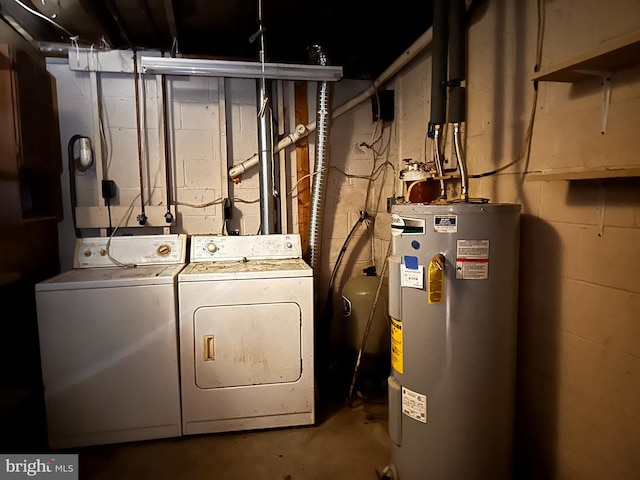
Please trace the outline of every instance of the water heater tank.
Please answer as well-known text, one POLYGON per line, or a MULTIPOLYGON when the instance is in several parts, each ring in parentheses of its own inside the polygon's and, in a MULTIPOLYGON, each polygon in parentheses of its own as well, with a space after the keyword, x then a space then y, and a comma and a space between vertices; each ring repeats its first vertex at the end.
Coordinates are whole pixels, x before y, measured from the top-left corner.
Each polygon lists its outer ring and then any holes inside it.
POLYGON ((389 260, 389 313, 391 317, 391 375, 389 379, 389 433, 393 442, 391 472, 395 480, 449 480, 454 479, 507 480, 512 478, 512 452, 515 393, 519 235, 520 205, 458 203, 447 205, 395 205, 392 209, 392 254, 389 260))

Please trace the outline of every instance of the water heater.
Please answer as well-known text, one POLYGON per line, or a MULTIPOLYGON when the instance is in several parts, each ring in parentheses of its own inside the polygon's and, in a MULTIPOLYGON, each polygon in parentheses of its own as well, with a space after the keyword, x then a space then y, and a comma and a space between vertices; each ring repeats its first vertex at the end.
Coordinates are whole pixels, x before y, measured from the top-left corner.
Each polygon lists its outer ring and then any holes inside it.
POLYGON ((391 317, 392 367, 389 379, 389 431, 393 444, 389 475, 396 480, 511 479, 516 359, 518 262, 520 205, 459 202, 441 205, 401 204, 392 206, 392 254, 389 260, 389 312, 391 317))

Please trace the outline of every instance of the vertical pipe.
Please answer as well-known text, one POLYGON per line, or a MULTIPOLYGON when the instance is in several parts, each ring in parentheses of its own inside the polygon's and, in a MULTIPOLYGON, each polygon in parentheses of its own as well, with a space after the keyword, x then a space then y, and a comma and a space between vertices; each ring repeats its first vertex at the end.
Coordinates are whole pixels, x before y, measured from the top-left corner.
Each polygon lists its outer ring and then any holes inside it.
MULTIPOLYGON (((308 261, 313 270, 316 283, 319 279, 320 269, 322 226, 324 211, 324 205, 326 193, 326 184, 329 162, 329 134, 331 123, 331 87, 328 81, 318 83, 316 125, 316 145, 311 204, 311 210, 309 232, 309 244, 308 261)), ((310 56, 320 65, 327 65, 327 59, 322 47, 314 44, 310 49, 310 56)))
POLYGON ((134 48, 133 55, 133 70, 135 94, 136 122, 137 142, 138 161, 139 173, 140 201, 141 212, 137 217, 138 224, 144 226, 147 222, 147 218, 145 210, 144 179, 144 171, 143 158, 141 121, 139 81, 138 74, 138 61, 137 52, 134 48))
POLYGON ((446 187, 443 175, 441 152, 441 127, 446 123, 446 109, 448 46, 448 0, 434 0, 433 7, 433 27, 432 60, 431 108, 431 116, 429 124, 429 134, 434 140, 434 161, 437 174, 439 178, 440 192, 439 199, 446 199, 446 187))
POLYGON ((449 63, 449 122, 453 123, 454 129, 453 143, 461 178, 461 200, 467 201, 469 197, 468 192, 468 174, 462 146, 461 131, 461 123, 466 120, 466 92, 462 84, 466 76, 466 34, 465 11, 465 0, 451 0, 449 15, 449 26, 450 30, 449 47, 450 58, 449 63))
POLYGON ((440 191, 439 198, 445 201, 447 196, 446 190, 446 186, 445 182, 443 178, 443 172, 441 154, 441 138, 440 134, 441 126, 439 125, 434 125, 433 139, 434 141, 434 161, 436 169, 437 175, 440 177, 439 180, 440 191))
POLYGON ((260 168, 259 174, 261 234, 275 234, 274 207, 273 170, 273 146, 272 119, 270 101, 270 97, 268 93, 269 83, 265 78, 259 78, 257 82, 258 131, 258 141, 260 168))
POLYGON ((166 205, 165 220, 166 224, 172 224, 174 219, 173 213, 171 212, 172 198, 171 193, 172 189, 171 158, 172 160, 170 139, 171 135, 168 119, 168 107, 167 80, 165 75, 156 75, 156 88, 162 93, 158 97, 158 129, 160 149, 164 166, 165 174, 164 184, 166 205))
POLYGON ((460 123, 454 123, 454 131, 453 136, 455 153, 458 161, 461 179, 461 192, 460 199, 464 201, 468 201, 468 174, 466 164, 462 147, 461 136, 460 123))

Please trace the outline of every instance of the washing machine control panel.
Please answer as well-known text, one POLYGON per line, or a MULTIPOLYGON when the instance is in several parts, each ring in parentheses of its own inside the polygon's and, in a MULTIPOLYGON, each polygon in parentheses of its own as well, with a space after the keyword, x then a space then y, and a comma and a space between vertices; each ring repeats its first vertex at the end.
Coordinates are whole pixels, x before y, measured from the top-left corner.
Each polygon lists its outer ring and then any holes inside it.
POLYGON ((169 264, 186 263, 186 235, 174 235, 154 235, 103 237, 91 237, 77 239, 74 258, 74 268, 87 268, 161 264, 169 264))
POLYGON ((276 234, 272 235, 230 236, 191 236, 190 262, 200 262, 221 261, 279 259, 301 258, 301 243, 299 235, 276 234))

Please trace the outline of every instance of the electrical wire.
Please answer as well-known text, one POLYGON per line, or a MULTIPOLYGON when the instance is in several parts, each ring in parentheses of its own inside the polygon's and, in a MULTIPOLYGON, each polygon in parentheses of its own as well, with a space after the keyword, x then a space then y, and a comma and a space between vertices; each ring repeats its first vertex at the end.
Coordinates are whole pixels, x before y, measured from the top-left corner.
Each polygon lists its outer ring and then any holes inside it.
MULTIPOLYGON (((111 131, 108 127, 108 119, 106 111, 103 107, 102 100, 102 93, 99 72, 96 72, 96 81, 97 89, 96 93, 98 114, 98 123, 100 139, 102 161, 103 179, 108 181, 108 173, 111 165, 112 139, 111 134, 107 141, 105 130, 111 131), (107 118, 107 129, 105 129, 104 120, 103 116, 107 118)), ((111 201, 108 197, 105 201, 108 213, 108 220, 109 224, 108 231, 113 232, 111 205, 111 201)))
MULTIPOLYGON (((372 175, 362 175, 350 174, 336 166, 330 166, 328 171, 334 170, 340 173, 347 178, 369 180, 371 179, 375 182, 379 177, 385 167, 390 167, 395 173, 395 166, 391 161, 386 161, 376 167, 372 175)), ((319 171, 312 172, 301 177, 286 195, 292 198, 296 198, 298 194, 294 194, 300 184, 307 179, 316 175, 326 170, 326 168, 319 171)))
MULTIPOLYGON (((307 179, 310 178, 327 170, 326 168, 307 174, 300 178, 292 188, 286 195, 292 198, 296 198, 298 194, 294 195, 293 194, 297 189, 300 183, 301 183, 307 179)), ((336 167, 328 167, 331 168, 338 168, 336 167)))
MULTIPOLYGON (((177 201, 173 201, 172 204, 176 206, 184 206, 192 208, 205 208, 210 206, 222 204, 224 202, 224 198, 220 197, 211 201, 203 203, 197 204, 187 202, 177 201)), ((233 197, 233 201, 238 203, 242 203, 249 204, 258 203, 261 199, 256 199, 248 200, 236 197, 233 197)))
POLYGON ((234 202, 250 204, 257 203, 261 200, 258 198, 259 199, 248 200, 236 197, 234 197, 233 200, 234 202))
POLYGON ((76 172, 76 166, 73 151, 73 147, 76 140, 83 137, 80 135, 75 135, 70 138, 67 148, 68 160, 68 171, 70 195, 71 211, 72 221, 76 238, 81 238, 81 231, 77 225, 76 211, 77 203, 77 191, 75 178, 76 172))
POLYGON ((46 21, 54 26, 68 35, 70 39, 76 39, 80 38, 76 35, 75 35, 68 30, 64 27, 50 18, 38 11, 30 7, 19 0, 14 0, 14 2, 25 10, 37 17, 46 21))
POLYGON ((122 226, 123 222, 127 225, 131 217, 134 207, 134 205, 140 195, 141 194, 137 194, 133 199, 130 204, 127 210, 120 220, 117 226, 113 230, 109 236, 107 241, 106 248, 106 253, 108 258, 116 265, 120 267, 129 268, 134 268, 138 266, 134 263, 128 263, 122 262, 115 258, 111 254, 111 241, 118 229, 122 226))

